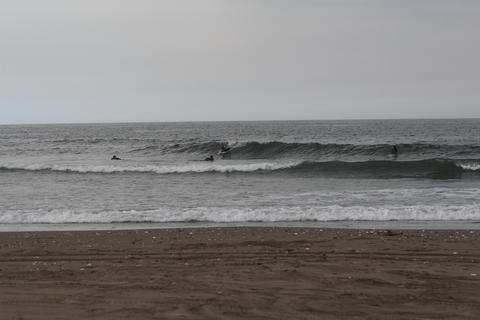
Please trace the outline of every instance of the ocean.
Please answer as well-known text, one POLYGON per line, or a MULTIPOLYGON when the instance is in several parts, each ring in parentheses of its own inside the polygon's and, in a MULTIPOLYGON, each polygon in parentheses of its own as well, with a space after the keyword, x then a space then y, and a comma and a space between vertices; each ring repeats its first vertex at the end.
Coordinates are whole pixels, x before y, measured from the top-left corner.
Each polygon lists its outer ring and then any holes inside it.
POLYGON ((98 124, 30 125, 0 125, 0 225, 2 230, 61 227, 88 228, 92 226, 172 226, 296 224, 318 226, 374 227, 379 225, 427 228, 431 226, 471 228, 480 228, 480 119, 453 119, 449 120, 371 120, 325 121, 215 122, 98 124), (236 144, 224 158, 218 154, 222 146, 236 144), (398 155, 390 154, 394 144, 398 147, 398 155), (210 155, 214 156, 215 161, 201 161, 210 155), (121 161, 110 160, 113 155, 120 157, 121 161))

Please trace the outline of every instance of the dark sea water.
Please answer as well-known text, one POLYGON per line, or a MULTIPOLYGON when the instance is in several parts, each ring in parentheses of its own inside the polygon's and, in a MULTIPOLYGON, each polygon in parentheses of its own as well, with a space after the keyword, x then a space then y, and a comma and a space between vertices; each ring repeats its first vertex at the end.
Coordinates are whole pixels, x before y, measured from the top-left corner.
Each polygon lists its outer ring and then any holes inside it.
POLYGON ((401 120, 179 123, 39 125, 0 126, 0 224, 128 223, 217 222, 239 223, 254 222, 280 222, 367 221, 465 221, 471 226, 480 221, 480 119, 463 120, 401 120), (217 154, 223 145, 238 142, 228 157, 223 158, 217 154), (399 148, 398 156, 392 156, 391 150, 394 143, 399 148), (212 154, 215 162, 198 161, 212 154), (124 160, 118 161, 109 160, 114 153, 124 160))

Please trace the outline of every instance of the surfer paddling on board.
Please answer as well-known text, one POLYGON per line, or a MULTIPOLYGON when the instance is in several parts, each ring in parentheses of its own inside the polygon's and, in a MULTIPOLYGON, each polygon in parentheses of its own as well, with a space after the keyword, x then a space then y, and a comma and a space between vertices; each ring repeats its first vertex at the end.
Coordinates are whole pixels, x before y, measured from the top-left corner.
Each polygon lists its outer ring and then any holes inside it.
POLYGON ((114 156, 110 159, 113 160, 121 160, 121 158, 120 158, 115 155, 112 155, 114 156))

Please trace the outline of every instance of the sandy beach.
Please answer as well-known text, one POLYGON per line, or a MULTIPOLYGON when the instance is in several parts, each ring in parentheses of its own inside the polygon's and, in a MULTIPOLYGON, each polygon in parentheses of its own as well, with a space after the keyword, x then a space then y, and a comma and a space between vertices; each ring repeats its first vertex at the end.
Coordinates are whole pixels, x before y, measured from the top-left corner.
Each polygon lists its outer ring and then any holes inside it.
POLYGON ((480 312, 480 231, 430 231, 344 230, 329 229, 237 227, 231 228, 166 229, 152 230, 0 233, 0 319, 288 319, 477 319, 480 312))

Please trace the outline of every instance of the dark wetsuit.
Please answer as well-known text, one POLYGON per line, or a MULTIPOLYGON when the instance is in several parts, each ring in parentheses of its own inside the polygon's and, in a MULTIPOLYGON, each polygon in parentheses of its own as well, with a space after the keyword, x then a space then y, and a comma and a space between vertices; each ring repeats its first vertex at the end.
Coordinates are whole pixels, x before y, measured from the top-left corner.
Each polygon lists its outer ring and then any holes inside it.
POLYGON ((398 149, 396 145, 394 146, 393 147, 391 153, 394 155, 398 155, 398 149))

